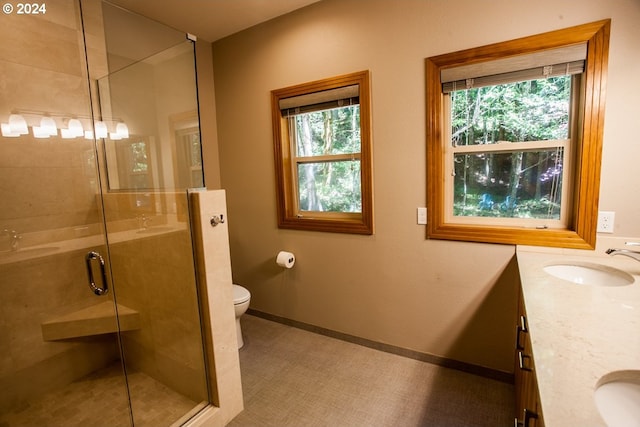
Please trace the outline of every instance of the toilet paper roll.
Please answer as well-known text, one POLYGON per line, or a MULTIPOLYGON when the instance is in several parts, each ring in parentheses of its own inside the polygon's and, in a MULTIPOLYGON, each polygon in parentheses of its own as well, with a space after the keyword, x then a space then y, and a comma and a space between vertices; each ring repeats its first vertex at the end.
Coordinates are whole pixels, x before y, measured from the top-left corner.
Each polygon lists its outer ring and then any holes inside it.
POLYGON ((295 263, 295 256, 293 253, 284 251, 280 251, 277 256, 276 258, 276 262, 278 266, 289 269, 293 267, 295 263))

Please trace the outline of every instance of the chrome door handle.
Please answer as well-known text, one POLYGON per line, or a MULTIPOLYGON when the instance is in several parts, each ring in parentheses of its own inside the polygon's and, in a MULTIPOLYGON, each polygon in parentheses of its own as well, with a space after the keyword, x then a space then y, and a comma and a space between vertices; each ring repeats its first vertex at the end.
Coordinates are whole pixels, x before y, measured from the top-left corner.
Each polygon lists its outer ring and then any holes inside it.
POLYGON ((100 254, 94 251, 92 251, 87 254, 85 258, 89 281, 89 287, 96 295, 100 296, 106 294, 108 290, 104 259, 100 254), (94 260, 98 260, 100 265, 100 269, 102 281, 102 287, 98 287, 95 282, 93 272, 92 264, 94 260))

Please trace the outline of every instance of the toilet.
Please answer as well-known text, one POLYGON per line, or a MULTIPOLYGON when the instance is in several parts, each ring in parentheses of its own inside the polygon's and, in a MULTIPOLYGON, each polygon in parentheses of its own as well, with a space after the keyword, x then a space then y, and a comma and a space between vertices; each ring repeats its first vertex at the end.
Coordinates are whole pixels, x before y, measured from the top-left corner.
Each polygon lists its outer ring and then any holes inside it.
POLYGON ((233 294, 235 313, 237 335, 238 349, 242 348, 244 344, 241 328, 240 321, 240 317, 245 313, 249 306, 250 302, 251 295, 249 291, 245 288, 239 285, 233 284, 233 294))

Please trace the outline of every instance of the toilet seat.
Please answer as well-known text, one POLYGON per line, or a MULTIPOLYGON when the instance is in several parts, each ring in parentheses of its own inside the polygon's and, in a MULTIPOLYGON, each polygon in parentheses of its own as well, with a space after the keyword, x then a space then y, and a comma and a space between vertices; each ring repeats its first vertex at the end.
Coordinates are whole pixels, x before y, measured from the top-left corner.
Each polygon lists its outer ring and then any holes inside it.
POLYGON ((234 284, 233 285, 233 295, 234 305, 236 305, 241 304, 247 302, 250 298, 251 296, 249 291, 245 288, 241 286, 234 284))

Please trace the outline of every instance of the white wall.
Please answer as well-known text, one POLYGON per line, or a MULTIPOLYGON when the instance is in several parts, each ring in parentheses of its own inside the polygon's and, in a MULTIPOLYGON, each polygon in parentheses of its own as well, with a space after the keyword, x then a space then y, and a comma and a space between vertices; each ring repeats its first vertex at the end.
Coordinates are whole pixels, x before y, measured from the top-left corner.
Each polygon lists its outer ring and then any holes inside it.
POLYGON ((640 37, 640 3, 636 0, 584 0, 578 4, 573 0, 541 0, 534 2, 510 0, 398 0, 327 0, 213 43, 217 118, 222 188, 227 190, 232 260, 234 280, 250 289, 254 309, 381 342, 509 372, 512 365, 517 279, 512 246, 426 240, 424 226, 416 226, 416 207, 426 204, 426 177, 424 61, 427 57, 612 17, 612 30, 600 208, 616 211, 616 235, 640 236, 640 192, 633 188, 628 175, 639 167, 640 146, 634 138, 639 134, 640 88, 626 83, 640 76, 640 59, 636 47, 640 37), (275 187, 269 95, 273 89, 366 69, 372 74, 375 236, 356 236, 277 229, 275 187), (274 257, 281 248, 297 254, 297 266, 285 272, 274 266, 274 257))

